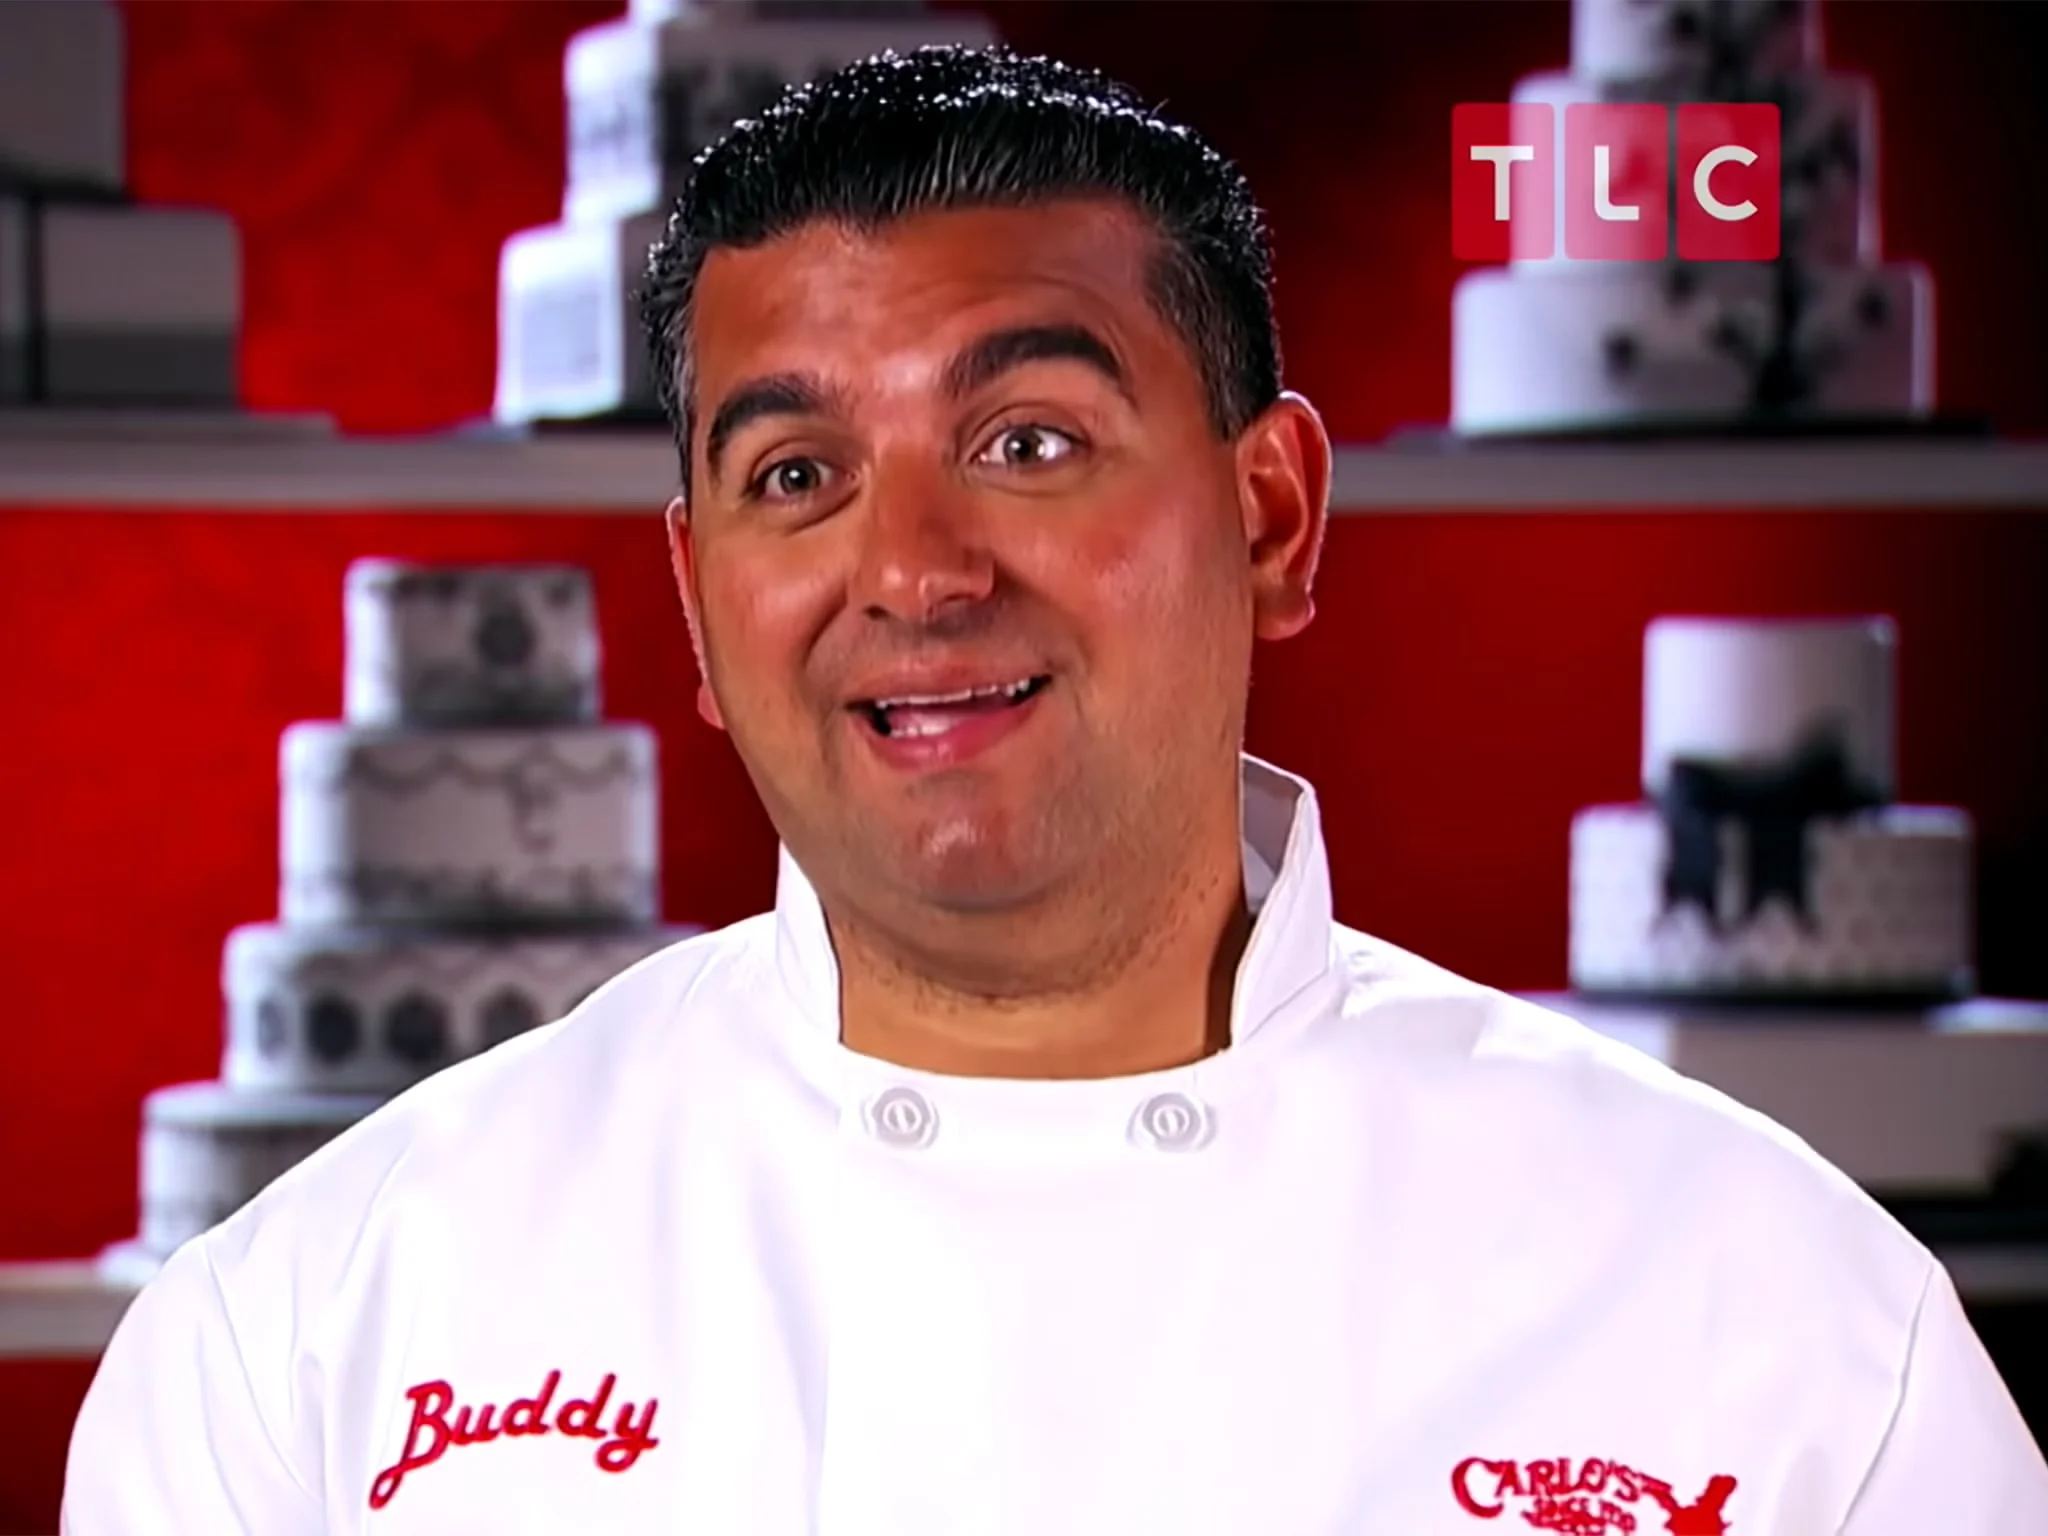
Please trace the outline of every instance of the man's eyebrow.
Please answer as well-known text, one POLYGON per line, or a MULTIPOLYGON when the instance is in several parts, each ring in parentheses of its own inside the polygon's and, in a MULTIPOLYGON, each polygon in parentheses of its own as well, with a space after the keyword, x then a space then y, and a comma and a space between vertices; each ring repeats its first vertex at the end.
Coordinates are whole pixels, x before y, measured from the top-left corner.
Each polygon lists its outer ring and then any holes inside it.
POLYGON ((1136 406, 1126 374, 1113 349, 1095 331, 1077 323, 1017 326, 988 333, 968 345, 948 363, 941 384, 948 398, 958 400, 988 385, 1008 371, 1037 361, 1066 360, 1079 362, 1098 372, 1128 401, 1136 406))
POLYGON ((722 401, 709 423, 706 439, 706 464, 712 478, 718 479, 722 454, 734 435, 752 422, 773 415, 821 415, 829 409, 828 394, 816 381, 802 374, 787 373, 764 376, 741 385, 722 401))
MULTIPOLYGON (((978 337, 949 361, 941 378, 946 396, 960 400, 1011 370, 1037 361, 1075 360, 1097 372, 1135 406, 1125 371, 1111 346, 1086 326, 1069 323, 1010 327, 978 337)), ((814 378, 800 373, 782 373, 751 380, 732 391, 719 405, 707 428, 705 451, 707 469, 714 481, 720 477, 722 455, 733 437, 752 422, 774 415, 822 415, 833 409, 829 392, 814 378)))

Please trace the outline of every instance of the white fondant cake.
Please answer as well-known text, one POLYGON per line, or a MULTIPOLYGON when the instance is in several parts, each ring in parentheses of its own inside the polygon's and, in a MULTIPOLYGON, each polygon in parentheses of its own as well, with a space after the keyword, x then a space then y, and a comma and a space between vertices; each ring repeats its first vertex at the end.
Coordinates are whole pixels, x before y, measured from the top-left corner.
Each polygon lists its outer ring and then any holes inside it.
POLYGON ((653 212, 583 225, 557 224, 519 232, 508 239, 501 256, 496 416, 506 422, 578 418, 651 407, 655 396, 633 296, 643 277, 648 251, 663 231, 664 214, 653 212))
POLYGON ((167 1256, 184 1242, 226 1219, 278 1176, 375 1109, 382 1100, 374 1097, 255 1091, 218 1083, 194 1083, 158 1090, 147 1097, 141 1151, 142 1204, 140 1246, 152 1255, 167 1256))
POLYGON ((787 88, 873 54, 941 43, 988 44, 997 36, 984 20, 962 11, 930 12, 915 4, 778 4, 762 0, 641 0, 625 17, 579 32, 568 46, 564 67, 569 162, 561 223, 518 232, 502 248, 499 278, 499 350, 494 415, 505 423, 652 413, 657 409, 633 296, 642 279, 648 249, 660 235, 671 203, 695 156, 739 120, 762 112, 787 88))
POLYGON ((1891 807, 1815 824, 1806 831, 1810 922, 1778 900, 1749 917, 1745 830, 1732 822, 1721 827, 1720 875, 1711 912, 1668 902, 1664 877, 1671 850, 1666 824, 1654 805, 1589 807, 1574 819, 1571 838, 1571 975, 1578 991, 1621 994, 1796 998, 1802 996, 1928 999, 1964 996, 1972 989, 1972 841, 1970 820, 1962 811, 1938 807, 1891 807))
POLYGON ((763 113, 789 85, 807 82, 863 57, 938 43, 984 45, 997 38, 991 26, 971 14, 917 11, 876 16, 851 6, 819 7, 799 18, 730 4, 654 22, 633 15, 585 30, 571 40, 565 58, 569 159, 563 214, 565 223, 586 224, 625 218, 666 207, 695 156, 736 122, 763 113))
POLYGON ((1684 618, 1656 620, 1646 635, 1643 772, 1647 803, 1591 807, 1575 816, 1571 829, 1570 972, 1574 989, 1593 994, 1709 1000, 1928 1002, 1966 996, 1974 984, 1972 828, 1958 808, 1893 805, 1893 626, 1886 619, 1758 620, 1684 618))
POLYGON ((239 1087, 382 1095, 400 1092, 439 1068, 566 1014, 606 981, 694 930, 653 926, 616 932, 556 936, 470 937, 395 930, 302 928, 252 923, 230 934, 222 968, 229 1018, 222 1076, 239 1087))
POLYGON ((424 570, 391 560, 356 561, 346 576, 344 603, 346 645, 345 714, 353 724, 459 726, 477 724, 589 722, 599 718, 601 658, 589 576, 578 568, 546 565, 424 570))
POLYGON ((470 927, 632 924, 654 921, 658 897, 655 739, 642 725, 595 725, 502 729, 424 730, 303 721, 287 729, 282 744, 282 918, 288 924, 428 925, 470 927))
POLYGON ((160 1090, 145 1103, 141 1236, 106 1253, 106 1272, 127 1282, 143 1278, 177 1245, 236 1211, 281 1172, 389 1098, 443 1067, 562 1017, 616 974, 696 930, 658 924, 656 740, 644 725, 598 723, 598 639, 588 574, 563 566, 444 567, 358 561, 346 576, 348 722, 300 722, 283 733, 281 923, 246 924, 229 934, 221 966, 227 1013, 222 1082, 160 1090))
POLYGON ((1644 645, 1642 784, 1653 797, 1666 791, 1676 762, 1696 760, 1747 766, 1787 760, 1817 733, 1841 744, 1851 776, 1880 801, 1889 802, 1896 793, 1894 704, 1897 630, 1890 618, 1743 619, 1668 616, 1651 621, 1644 645))
POLYGON ((1789 332, 1780 323, 1779 268, 1758 264, 1582 264, 1542 268, 1492 268, 1466 274, 1454 289, 1453 416, 1468 433, 1579 430, 1596 424, 1644 426, 1743 421, 1789 411, 1840 419, 1888 418, 1932 409, 1932 283, 1917 267, 1788 269, 1782 276, 1805 289, 1807 311, 1789 332))
POLYGON ((117 203, 36 205, 32 200, 0 196, 0 256, 17 255, 20 262, 0 260, 0 269, 22 278, 12 286, 0 275, 0 328, 15 338, 12 361, 0 367, 16 394, 60 403, 231 405, 239 398, 240 243, 232 220, 214 211, 117 203), (24 291, 32 262, 39 299, 32 303, 24 291), (30 311, 39 310, 40 341, 31 342, 30 311))
POLYGON ((1817 0, 1574 0, 1573 71, 1539 74, 1517 83, 1513 100, 1555 107, 1557 239, 1552 255, 1466 273, 1454 288, 1452 425, 1473 436, 1788 425, 1917 418, 1933 410, 1934 303, 1931 280, 1917 265, 1880 262, 1876 98, 1866 81, 1821 68, 1817 0), (1770 102, 1779 108, 1781 139, 1780 255, 1769 262, 1684 262, 1677 259, 1675 229, 1663 261, 1590 261, 1564 256, 1564 150, 1568 109, 1598 102, 1676 104, 1695 102, 1770 102))
POLYGON ((0 181, 34 179, 117 191, 125 185, 125 41, 120 12, 113 0, 68 0, 64 3, 0 4, 0 181))
POLYGON ((0 6, 0 404, 232 407, 238 399, 241 260, 237 228, 224 214, 198 209, 137 205, 124 193, 124 56, 120 11, 108 0, 32 0, 0 6))
POLYGON ((1593 78, 1664 77, 1703 91, 1715 90, 1728 81, 1770 82, 1811 70, 1821 62, 1822 48, 1819 7, 1814 0, 1573 0, 1571 45, 1574 66, 1593 78))

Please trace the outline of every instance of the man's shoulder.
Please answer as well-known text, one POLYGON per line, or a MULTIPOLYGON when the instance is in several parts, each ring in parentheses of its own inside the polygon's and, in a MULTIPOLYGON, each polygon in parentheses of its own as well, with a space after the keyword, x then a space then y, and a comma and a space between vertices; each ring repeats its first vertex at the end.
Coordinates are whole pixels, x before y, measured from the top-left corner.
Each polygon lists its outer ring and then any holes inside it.
POLYGON ((449 1186, 528 1156, 538 1147, 569 1147, 663 1083, 688 1081, 690 1056, 731 1018, 719 1003, 752 994, 750 974, 765 963, 768 918, 754 918, 682 940, 633 965, 593 992, 568 1015, 439 1072, 385 1104, 282 1175, 242 1210, 202 1238, 212 1265, 224 1274, 250 1266, 289 1268, 297 1283, 315 1289, 339 1285, 372 1230, 446 1197, 449 1186))
POLYGON ((1754 1145, 1765 1159, 1786 1159, 1833 1180, 1842 1178, 1794 1133, 1704 1083, 1684 1076, 1645 1052, 1536 1001, 1481 984, 1377 938, 1340 927, 1335 947, 1342 973, 1341 1004, 1355 1046, 1375 1059, 1410 1063, 1416 1075, 1455 1091, 1498 1095, 1505 1106, 1570 1114, 1573 1124, 1604 1133, 1702 1136, 1732 1145, 1754 1145))
POLYGON ((1592 1227, 1607 1220, 1617 1232, 1633 1227, 1676 1250, 1691 1248, 1727 1280, 1744 1271, 1762 1288, 1856 1286, 1895 1323, 1911 1315, 1934 1257, 1868 1194, 1791 1129, 1636 1048, 1536 1002, 1485 986, 1369 936, 1341 929, 1335 949, 1344 975, 1341 1005, 1352 1055, 1363 1075, 1381 1074, 1445 1140, 1438 1154, 1503 1201, 1520 1197, 1541 1211, 1555 1202, 1592 1227))

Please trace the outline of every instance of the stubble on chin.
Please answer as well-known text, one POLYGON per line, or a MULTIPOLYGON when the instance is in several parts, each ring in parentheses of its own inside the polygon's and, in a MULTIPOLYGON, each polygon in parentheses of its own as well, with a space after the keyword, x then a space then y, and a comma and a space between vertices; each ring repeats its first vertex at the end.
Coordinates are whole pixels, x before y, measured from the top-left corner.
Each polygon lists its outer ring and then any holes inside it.
POLYGON ((1048 895, 1072 861, 1071 837, 1062 832, 1055 809, 1039 804, 1012 807, 912 803, 863 817, 858 841, 866 846, 850 852, 889 874, 896 899, 907 908, 970 917, 1020 910, 1048 895))

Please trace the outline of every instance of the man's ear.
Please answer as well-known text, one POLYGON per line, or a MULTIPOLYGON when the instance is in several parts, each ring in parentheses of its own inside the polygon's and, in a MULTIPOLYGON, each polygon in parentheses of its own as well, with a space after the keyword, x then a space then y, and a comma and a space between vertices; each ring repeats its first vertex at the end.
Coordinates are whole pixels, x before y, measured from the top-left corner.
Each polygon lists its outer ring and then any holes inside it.
POLYGON ((669 503, 664 515, 673 573, 684 610, 699 678, 696 703, 699 714, 712 727, 723 730, 725 725, 710 684, 702 633, 700 608, 696 590, 688 504, 684 497, 678 496, 669 503))
POLYGON ((1255 635, 1262 640, 1288 639, 1307 627, 1314 615, 1312 590, 1326 526, 1332 455, 1326 431, 1315 408, 1301 395, 1287 391, 1242 432, 1235 447, 1239 503, 1251 563, 1255 635))

